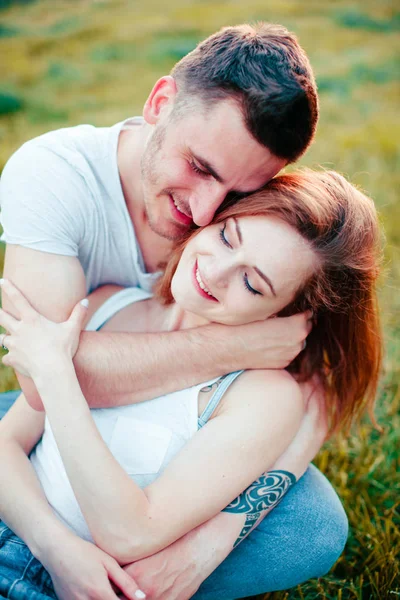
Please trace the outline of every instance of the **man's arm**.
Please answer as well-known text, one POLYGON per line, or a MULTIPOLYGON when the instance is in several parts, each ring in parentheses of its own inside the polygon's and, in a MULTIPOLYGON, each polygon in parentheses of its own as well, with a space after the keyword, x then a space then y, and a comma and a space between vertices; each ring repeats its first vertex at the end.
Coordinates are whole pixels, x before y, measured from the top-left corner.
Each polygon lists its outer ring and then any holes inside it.
MULTIPOLYGON (((310 328, 305 315, 298 315, 285 319, 274 319, 238 327, 232 327, 216 324, 189 330, 163 333, 136 333, 82 332, 80 344, 74 363, 83 392, 90 406, 99 407, 128 404, 156 397, 163 394, 178 390, 241 368, 279 368, 286 365, 300 350, 310 328)), ((59 322, 68 318, 75 304, 87 294, 84 272, 77 258, 36 251, 16 245, 8 245, 6 251, 4 276, 15 284, 38 311, 51 320, 59 322)), ((40 410, 42 405, 32 380, 18 376, 21 386, 30 404, 40 410)), ((13 314, 13 309, 5 296, 4 309, 13 314)))
MULTIPOLYGON (((38 251, 15 245, 7 245, 6 250, 4 268, 4 277, 10 279, 30 300, 33 306, 40 312, 49 318, 57 322, 64 321, 70 314, 73 307, 78 301, 86 296, 86 285, 83 270, 77 258, 38 251)), ((32 380, 17 373, 19 382, 26 398, 33 408, 37 410, 43 410, 43 406, 32 380)), ((3 308, 7 311, 16 316, 15 309, 5 294, 2 298, 3 308)))

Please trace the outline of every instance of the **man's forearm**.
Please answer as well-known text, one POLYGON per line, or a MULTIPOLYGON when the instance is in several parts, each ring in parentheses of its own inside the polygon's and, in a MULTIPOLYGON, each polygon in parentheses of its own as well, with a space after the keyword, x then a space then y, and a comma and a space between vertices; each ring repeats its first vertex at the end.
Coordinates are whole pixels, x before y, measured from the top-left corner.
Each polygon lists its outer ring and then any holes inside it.
POLYGON ((245 519, 243 526, 239 534, 234 543, 234 547, 236 547, 280 501, 290 488, 296 481, 296 477, 288 471, 272 470, 265 473, 253 483, 229 505, 222 511, 230 514, 243 515, 245 519))
POLYGON ((208 521, 197 527, 158 553, 126 566, 125 569, 145 592, 151 593, 151 597, 157 600, 169 597, 171 581, 173 581, 174 597, 185 598, 192 597, 206 578, 225 560, 235 546, 239 544, 277 504, 295 480, 294 476, 287 472, 271 471, 260 478, 223 511, 208 521))
POLYGON ((182 331, 159 333, 82 332, 79 349, 75 357, 74 362, 81 387, 90 406, 95 407, 102 407, 128 404, 149 399, 194 385, 238 368, 239 356, 235 356, 235 347, 233 335, 229 327, 213 324, 213 325, 182 331))

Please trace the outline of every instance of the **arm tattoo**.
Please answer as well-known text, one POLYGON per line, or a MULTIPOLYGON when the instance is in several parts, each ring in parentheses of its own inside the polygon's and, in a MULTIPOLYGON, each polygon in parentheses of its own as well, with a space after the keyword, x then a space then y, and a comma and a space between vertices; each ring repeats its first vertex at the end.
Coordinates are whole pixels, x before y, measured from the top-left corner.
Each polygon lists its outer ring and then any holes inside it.
POLYGON ((234 544, 234 548, 251 532, 267 513, 277 505, 288 490, 296 481, 295 476, 289 472, 280 470, 278 471, 269 471, 265 473, 248 487, 248 488, 223 510, 223 512, 246 514, 246 520, 243 528, 234 544))

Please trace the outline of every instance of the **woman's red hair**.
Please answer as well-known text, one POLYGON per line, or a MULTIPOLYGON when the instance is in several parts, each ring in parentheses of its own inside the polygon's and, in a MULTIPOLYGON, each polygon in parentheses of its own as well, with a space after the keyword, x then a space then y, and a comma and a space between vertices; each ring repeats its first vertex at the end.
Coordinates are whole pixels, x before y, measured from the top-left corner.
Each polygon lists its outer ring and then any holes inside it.
MULTIPOLYGON (((335 171, 319 172, 305 170, 276 177, 263 189, 235 203, 226 203, 215 216, 213 223, 222 222, 232 217, 241 218, 248 216, 276 216, 291 226, 307 240, 317 257, 318 269, 299 291, 293 302, 282 311, 279 316, 286 316, 309 309, 313 310, 315 323, 307 341, 307 348, 290 364, 289 369, 302 382, 317 373, 326 390, 331 431, 346 428, 367 409, 374 423, 373 409, 382 359, 382 339, 376 295, 376 285, 381 257, 379 225, 374 203, 335 171)), ((176 246, 155 291, 160 300, 167 304, 172 302, 171 281, 185 245, 200 229, 189 231, 176 246)))

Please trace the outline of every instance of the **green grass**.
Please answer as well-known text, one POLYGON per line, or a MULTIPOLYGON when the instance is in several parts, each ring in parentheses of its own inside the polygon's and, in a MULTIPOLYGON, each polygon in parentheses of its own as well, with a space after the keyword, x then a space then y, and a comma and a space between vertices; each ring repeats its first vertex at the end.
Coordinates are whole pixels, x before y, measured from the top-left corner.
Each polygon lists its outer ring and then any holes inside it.
MULTIPOLYGON (((387 237, 385 272, 380 294, 386 345, 385 367, 376 412, 385 433, 379 434, 366 422, 347 439, 335 439, 321 451, 316 462, 334 485, 343 501, 350 521, 351 533, 344 553, 331 572, 319 580, 313 580, 295 589, 263 596, 272 600, 297 599, 395 599, 400 596, 400 536, 399 532, 400 462, 400 204, 398 197, 400 186, 400 134, 399 105, 400 9, 392 0, 375 1, 311 0, 246 0, 170 0, 166 5, 160 0, 149 0, 145 3, 123 0, 87 2, 41 0, 15 4, 3 0, 0 4, 8 7, 0 12, 0 56, 8 58, 0 62, 0 170, 12 152, 28 139, 51 129, 85 122, 100 125, 108 125, 140 112, 145 99, 156 78, 168 72, 175 61, 192 48, 198 41, 223 25, 263 19, 282 23, 297 33, 314 66, 320 90, 321 119, 315 143, 301 163, 312 167, 322 165, 342 172, 374 198, 378 206, 387 237)), ((0 366, 0 389, 9 389, 17 384, 12 371, 0 366)))

